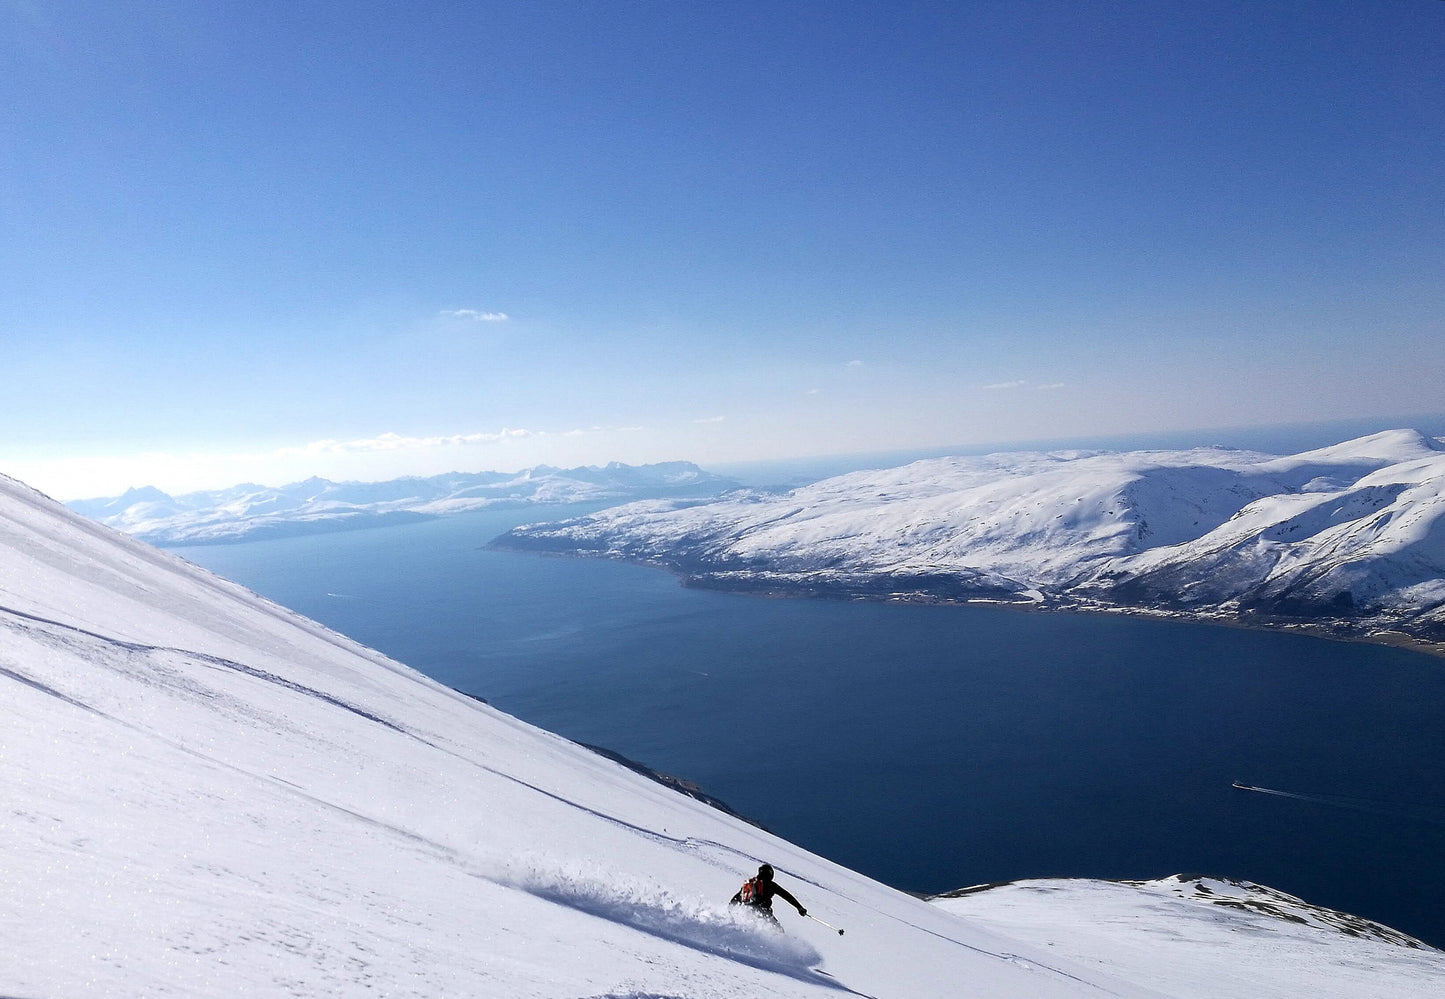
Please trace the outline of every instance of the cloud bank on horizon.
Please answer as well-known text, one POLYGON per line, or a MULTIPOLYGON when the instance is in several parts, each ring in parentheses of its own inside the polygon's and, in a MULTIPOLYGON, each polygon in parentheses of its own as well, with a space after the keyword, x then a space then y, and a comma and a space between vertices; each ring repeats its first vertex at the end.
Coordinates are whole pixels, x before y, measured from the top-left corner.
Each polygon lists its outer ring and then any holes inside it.
MULTIPOLYGON (((586 427, 556 431, 519 428, 413 438, 390 432, 373 437, 350 440, 320 440, 253 451, 223 449, 38 459, 8 463, 0 472, 66 499, 91 498, 149 484, 178 494, 248 482, 275 487, 315 476, 342 481, 379 481, 377 469, 400 469, 396 476, 426 476, 461 470, 511 471, 546 462, 528 459, 534 455, 591 455, 598 439, 604 440, 603 450, 625 451, 627 437, 642 430, 638 427, 586 427)), ((571 463, 590 463, 584 457, 571 463)))
POLYGON ((1445 368, 1439 246, 1445 245, 1439 82, 1445 69, 1445 5, 1398 5, 1382 10, 1293 3, 1133 9, 1051 0, 1024 8, 967 5, 823 10, 805 3, 579 5, 503 10, 440 2, 414 12, 56 6, 0 9, 7 178, 0 190, 1 469, 56 493, 91 496, 149 480, 173 489, 316 474, 377 480, 444 469, 464 453, 472 468, 677 459, 718 462, 1048 438, 1370 417, 1438 411, 1445 368), (294 465, 303 442, 387 440, 432 443, 314 450, 315 467, 294 465), (469 441, 522 426, 550 432, 469 441))

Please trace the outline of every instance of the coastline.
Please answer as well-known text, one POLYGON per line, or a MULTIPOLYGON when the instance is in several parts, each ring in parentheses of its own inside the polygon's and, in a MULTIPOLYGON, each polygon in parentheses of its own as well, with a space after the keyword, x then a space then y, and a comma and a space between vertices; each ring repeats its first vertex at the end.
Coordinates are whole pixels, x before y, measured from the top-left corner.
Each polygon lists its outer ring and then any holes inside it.
POLYGON ((1247 617, 1216 609, 1203 610, 1118 604, 1088 599, 1042 595, 1037 599, 1011 598, 999 591, 978 590, 971 595, 955 580, 934 578, 935 590, 889 588, 890 577, 861 577, 856 586, 840 580, 799 580, 728 573, 692 571, 665 558, 632 557, 610 552, 505 544, 501 537, 486 545, 485 549, 564 557, 609 559, 665 571, 677 578, 682 586, 773 599, 821 599, 961 607, 984 606, 1038 613, 1108 614, 1221 626, 1239 630, 1293 634, 1345 643, 1381 645, 1445 660, 1445 642, 1417 636, 1393 628, 1370 632, 1359 632, 1360 623, 1343 618, 1299 619, 1246 612, 1247 617))

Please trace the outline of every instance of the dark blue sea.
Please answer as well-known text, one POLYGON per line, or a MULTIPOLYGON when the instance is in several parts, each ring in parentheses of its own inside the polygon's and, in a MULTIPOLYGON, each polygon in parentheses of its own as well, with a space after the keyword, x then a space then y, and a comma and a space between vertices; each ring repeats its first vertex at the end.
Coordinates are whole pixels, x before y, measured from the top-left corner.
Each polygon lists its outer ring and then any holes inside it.
MULTIPOLYGON (((540 517, 536 509, 478 513, 405 526, 185 550, 178 553, 532 723, 686 778, 793 841, 899 888, 927 892, 1028 877, 1150 878, 1183 872, 1256 880, 1320 904, 1358 913, 1445 946, 1445 661, 1391 648, 1157 620, 997 609, 764 598, 684 588, 666 572, 617 562, 489 551, 483 546, 510 526, 540 517), (1290 797, 1233 789, 1235 781, 1286 792, 1290 797)), ((541 516, 554 520, 582 508, 548 508, 541 516)))

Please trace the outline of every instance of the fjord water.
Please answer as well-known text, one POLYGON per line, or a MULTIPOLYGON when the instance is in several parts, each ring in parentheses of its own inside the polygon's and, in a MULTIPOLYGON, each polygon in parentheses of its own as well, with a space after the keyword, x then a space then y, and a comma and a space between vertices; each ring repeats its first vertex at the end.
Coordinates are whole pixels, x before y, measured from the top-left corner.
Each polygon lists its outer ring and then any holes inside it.
POLYGON ((1395 926, 1440 946, 1445 939, 1445 661, 1396 649, 1161 620, 1012 610, 753 597, 684 588, 667 572, 616 562, 483 550, 488 541, 518 522, 577 514, 582 508, 482 512, 400 527, 182 550, 178 553, 513 714, 579 742, 602 746, 692 781, 790 840, 902 889, 927 892, 1024 877, 1147 878, 1188 871, 1252 880, 1395 926), (1234 781, 1289 793, 1273 795, 1234 789, 1234 781))

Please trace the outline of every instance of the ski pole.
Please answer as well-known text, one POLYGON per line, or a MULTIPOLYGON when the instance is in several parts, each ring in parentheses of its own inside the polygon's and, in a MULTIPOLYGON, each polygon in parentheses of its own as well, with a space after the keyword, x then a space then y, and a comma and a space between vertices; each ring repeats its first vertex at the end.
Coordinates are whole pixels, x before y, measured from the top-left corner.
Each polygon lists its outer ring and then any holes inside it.
POLYGON ((809 913, 807 917, 831 929, 835 929, 840 936, 844 934, 844 930, 833 926, 830 924, 809 913))

